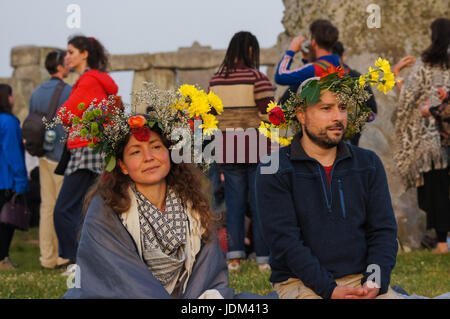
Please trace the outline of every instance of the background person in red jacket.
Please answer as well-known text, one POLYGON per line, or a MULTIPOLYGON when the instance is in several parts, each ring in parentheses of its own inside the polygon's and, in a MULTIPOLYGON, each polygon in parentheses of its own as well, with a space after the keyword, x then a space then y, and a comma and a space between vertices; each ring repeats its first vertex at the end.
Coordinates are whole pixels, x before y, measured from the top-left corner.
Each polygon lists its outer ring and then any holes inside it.
MULTIPOLYGON (((95 181, 98 175, 102 170, 102 158, 100 153, 95 153, 91 148, 87 147, 90 141, 79 136, 74 136, 72 127, 69 132, 67 147, 70 152, 70 158, 64 171, 64 181, 55 206, 54 216, 55 228, 58 237, 60 257, 74 261, 76 256, 78 237, 82 222, 82 205, 86 192, 95 181)), ((108 60, 105 49, 99 41, 92 37, 76 36, 69 39, 66 57, 69 67, 81 75, 73 87, 70 97, 58 111, 59 117, 63 119, 64 124, 71 126, 68 114, 72 114, 81 118, 85 110, 78 107, 80 103, 84 103, 86 109, 94 100, 98 103, 107 99, 109 95, 117 95, 118 87, 112 78, 105 72, 108 60)))

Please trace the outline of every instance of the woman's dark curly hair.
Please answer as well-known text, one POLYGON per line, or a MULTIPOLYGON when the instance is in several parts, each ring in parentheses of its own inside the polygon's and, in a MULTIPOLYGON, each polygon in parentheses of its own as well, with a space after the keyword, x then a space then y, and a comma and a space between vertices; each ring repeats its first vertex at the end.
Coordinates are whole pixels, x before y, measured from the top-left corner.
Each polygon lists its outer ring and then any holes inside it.
POLYGON ((102 72, 106 71, 108 64, 108 56, 107 52, 101 43, 96 39, 92 37, 87 37, 80 35, 75 35, 69 39, 68 44, 71 44, 81 52, 88 51, 87 63, 90 68, 98 70, 102 72))
MULTIPOLYGON (((191 203, 192 207, 198 214, 198 216, 194 216, 200 223, 205 230, 202 236, 204 242, 208 240, 215 226, 215 219, 212 215, 208 196, 209 192, 209 185, 202 171, 193 164, 189 163, 182 163, 176 164, 171 160, 169 173, 166 177, 167 186, 174 190, 180 198, 186 209, 187 202, 191 203)), ((86 196, 84 204, 84 211, 86 213, 90 203, 96 195, 100 195, 104 201, 106 205, 110 207, 118 214, 125 212, 130 208, 131 202, 129 195, 129 188, 133 182, 129 176, 122 173, 121 166, 117 164, 112 172, 109 173, 105 171, 101 174, 86 196)), ((123 160, 123 156, 124 150, 131 136, 131 132, 123 140, 116 154, 117 160, 123 160)), ((158 134, 166 148, 169 148, 170 143, 161 133, 156 125, 152 132, 158 134)))

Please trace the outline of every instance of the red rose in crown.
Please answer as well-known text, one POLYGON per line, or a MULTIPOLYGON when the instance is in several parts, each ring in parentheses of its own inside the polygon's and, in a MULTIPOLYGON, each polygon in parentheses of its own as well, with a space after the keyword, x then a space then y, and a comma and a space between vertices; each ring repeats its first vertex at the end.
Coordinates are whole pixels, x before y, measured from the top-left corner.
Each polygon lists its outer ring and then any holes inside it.
POLYGON ((276 125, 280 125, 280 124, 285 122, 285 117, 283 112, 281 108, 279 107, 275 107, 269 111, 269 119, 272 124, 276 125))
POLYGON ((132 129, 132 133, 135 138, 139 141, 148 141, 150 137, 151 132, 149 128, 145 126, 141 127, 132 129))

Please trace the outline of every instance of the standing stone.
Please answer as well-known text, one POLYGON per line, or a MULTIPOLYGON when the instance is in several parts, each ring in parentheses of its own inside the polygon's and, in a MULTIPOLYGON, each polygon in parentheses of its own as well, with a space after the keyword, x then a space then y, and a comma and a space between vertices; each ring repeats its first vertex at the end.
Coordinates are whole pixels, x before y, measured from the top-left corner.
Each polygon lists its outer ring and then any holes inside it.
POLYGON ((209 81, 210 79, 217 70, 215 67, 210 69, 190 70, 177 70, 177 86, 184 84, 198 85, 198 87, 208 93, 209 81))
POLYGON ((132 90, 135 91, 143 88, 143 82, 151 82, 155 83, 156 87, 164 90, 173 89, 175 86, 176 80, 174 71, 170 69, 153 68, 148 70, 142 71, 135 71, 133 81, 132 90))
POLYGON ((12 48, 10 58, 10 63, 13 68, 20 66, 31 65, 38 65, 40 61, 40 51, 39 47, 35 46, 17 46, 12 48))
MULTIPOLYGON (((158 89, 165 90, 175 89, 176 78, 175 73, 172 69, 155 68, 151 68, 153 69, 142 71, 136 71, 134 74, 132 89, 133 93, 134 92, 138 91, 144 87, 143 82, 153 82, 158 89)), ((139 113, 146 113, 146 109, 149 105, 140 105, 137 101, 133 99, 133 111, 139 113)))

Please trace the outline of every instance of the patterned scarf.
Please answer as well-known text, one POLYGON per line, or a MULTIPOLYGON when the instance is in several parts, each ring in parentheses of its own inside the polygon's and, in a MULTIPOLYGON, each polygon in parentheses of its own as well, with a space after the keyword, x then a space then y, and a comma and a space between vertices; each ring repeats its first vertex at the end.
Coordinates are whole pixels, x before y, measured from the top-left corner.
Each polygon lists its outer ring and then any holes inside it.
POLYGON ((182 271, 184 267, 185 259, 185 253, 187 217, 181 201, 172 189, 168 189, 166 196, 166 208, 164 212, 159 211, 147 198, 134 187, 133 188, 137 202, 141 232, 142 254, 145 262, 153 274, 161 283, 169 293, 172 293, 182 271))

